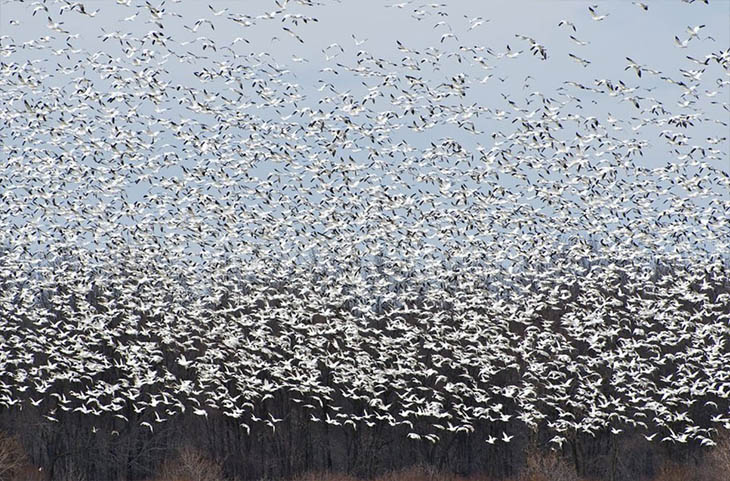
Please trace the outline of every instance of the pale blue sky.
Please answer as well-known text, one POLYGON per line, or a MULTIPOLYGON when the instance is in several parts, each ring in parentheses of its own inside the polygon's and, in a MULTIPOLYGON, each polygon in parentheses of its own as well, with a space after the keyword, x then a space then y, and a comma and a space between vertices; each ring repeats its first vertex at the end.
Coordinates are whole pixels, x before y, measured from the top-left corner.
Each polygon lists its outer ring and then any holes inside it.
MULTIPOLYGON (((446 2, 447 8, 423 8, 431 13, 420 20, 413 17, 412 10, 427 2, 411 2, 403 8, 383 8, 400 2, 323 2, 321 6, 305 7, 290 1, 285 13, 299 13, 319 20, 295 27, 277 17, 273 20, 258 19, 253 27, 244 27, 224 17, 233 14, 256 16, 274 11, 278 6, 272 1, 184 1, 166 2, 165 9, 182 14, 183 18, 166 17, 164 33, 173 38, 179 49, 204 54, 201 41, 181 48, 180 43, 204 36, 223 46, 240 36, 252 43, 239 42, 233 46, 240 55, 265 52, 292 72, 305 93, 315 99, 322 96, 312 89, 320 86, 319 80, 333 83, 339 91, 363 89, 359 79, 320 70, 337 62, 351 64, 361 49, 388 60, 398 61, 406 55, 396 49, 396 39, 409 48, 422 51, 431 45, 446 54, 457 51, 459 46, 483 46, 502 53, 506 46, 527 52, 515 59, 497 59, 485 52, 481 53, 493 71, 451 61, 452 70, 435 72, 425 68, 418 74, 426 78, 447 78, 461 69, 478 79, 490 73, 494 75, 486 84, 473 86, 463 103, 477 102, 491 108, 509 108, 500 94, 519 99, 535 89, 551 96, 566 79, 589 85, 596 79, 624 80, 628 86, 657 87, 654 93, 657 99, 664 101, 678 97, 679 89, 660 80, 658 75, 638 79, 632 70, 624 71, 627 56, 670 77, 681 79, 679 68, 694 69, 699 67, 685 59, 687 55, 702 59, 706 54, 723 50, 730 45, 730 1, 687 4, 678 0, 649 2, 649 11, 645 12, 629 1, 598 2, 598 11, 609 15, 604 21, 594 21, 587 8, 593 2, 571 1, 538 1, 446 2), (546 46, 549 57, 546 63, 527 53, 529 45, 514 34, 526 35, 546 46), (701 24, 707 25, 686 48, 677 48, 673 37, 687 38, 686 27, 701 24), (184 29, 183 25, 192 26, 199 17, 215 20, 216 30, 204 24, 195 32, 184 29), (336 42, 346 50, 328 61, 322 49, 336 42), (468 32, 469 19, 478 16, 490 20, 468 32), (304 41, 303 45, 282 30, 282 25, 290 25, 304 41), (572 60, 568 52, 592 62, 587 69, 572 60), (459 39, 439 40, 451 28, 459 39), (572 21, 578 31, 557 24, 564 19, 572 21), (591 43, 582 47, 570 40, 569 35, 591 43), (208 4, 217 10, 228 9, 226 13, 215 17, 208 4), (527 89, 522 88, 526 75, 532 76, 527 89), (352 34, 365 43, 356 46, 352 34), (448 17, 432 13, 448 10, 448 17), (440 20, 449 24, 434 27, 440 20), (715 40, 701 39, 710 34, 715 40)), ((98 36, 113 32, 143 34, 154 28, 143 2, 135 0, 128 6, 92 0, 85 3, 90 11, 101 9, 93 18, 73 12, 58 13, 60 5, 48 3, 51 17, 66 29, 81 36, 68 41, 76 48, 118 56, 122 53, 114 38, 102 43, 98 36), (121 20, 139 12, 133 22, 121 20)), ((47 15, 43 10, 32 16, 34 6, 29 2, 4 1, 1 7, 0 32, 18 44, 47 35, 58 37, 48 44, 57 49, 65 46, 65 36, 47 28, 47 15)), ((729 116, 720 105, 710 105, 710 100, 728 102, 730 91, 726 88, 712 99, 701 96, 698 106, 717 119, 729 116)), ((191 66, 166 62, 172 82, 196 86, 191 66)), ((5 60, 20 62, 25 58, 42 58, 51 63, 72 64, 69 59, 48 57, 48 50, 33 51, 27 49, 5 60)), ((591 107, 591 115, 610 113, 619 118, 627 102, 616 105, 604 103, 591 107)), ((706 77, 708 88, 722 69, 710 64, 706 77)), ((710 135, 722 135, 726 129, 719 125, 710 135)), ((209 60, 219 58, 219 54, 208 50, 209 60)), ((337 53, 334 46, 328 53, 337 53)))
MULTIPOLYGON (((539 103, 526 104, 531 91, 556 99, 561 92, 580 98, 582 107, 564 107, 562 111, 597 117, 604 125, 609 116, 627 122, 618 138, 643 140, 650 144, 637 163, 650 169, 678 161, 670 146, 657 134, 667 126, 648 125, 631 132, 643 115, 626 98, 598 95, 563 83, 570 80, 594 88, 596 80, 623 81, 628 88, 637 87, 643 109, 655 103, 649 96, 666 105, 672 114, 701 111, 705 120, 684 131, 691 139, 681 152, 685 153, 694 145, 706 145, 705 139, 728 137, 727 119, 730 88, 716 84, 730 79, 714 61, 707 66, 692 106, 680 107, 682 89, 659 79, 662 75, 678 81, 684 79, 679 69, 696 70, 700 67, 686 59, 687 55, 698 58, 727 49, 730 44, 730 1, 684 3, 679 0, 648 2, 648 12, 628 1, 598 2, 597 12, 608 15, 603 21, 595 21, 588 10, 592 2, 570 1, 461 1, 434 8, 423 2, 410 2, 404 8, 386 7, 400 2, 325 2, 309 7, 292 1, 272 19, 256 18, 279 9, 274 1, 166 1, 164 8, 181 16, 165 16, 163 31, 171 48, 180 54, 189 51, 204 57, 192 63, 178 63, 173 55, 162 66, 161 81, 216 93, 225 93, 231 86, 218 81, 204 83, 193 74, 231 57, 232 52, 221 49, 228 44, 237 55, 259 55, 260 65, 289 70, 280 80, 298 85, 302 98, 297 107, 332 108, 321 100, 334 94, 322 84, 330 83, 338 94, 347 91, 360 98, 383 78, 365 79, 347 72, 337 63, 356 68, 360 49, 386 61, 399 62, 409 54, 398 49, 397 41, 409 49, 442 55, 438 71, 424 64, 418 72, 386 65, 382 70, 419 77, 435 86, 457 75, 467 74, 467 96, 443 102, 477 106, 507 113, 503 121, 486 118, 474 120, 479 136, 444 125, 419 133, 406 128, 389 132, 392 145, 404 140, 419 149, 438 139, 452 136, 470 150, 479 144, 487 150, 494 146, 493 132, 513 133, 511 100, 521 108, 532 109, 539 103), (529 53, 529 43, 515 35, 528 35, 547 48, 548 59, 543 61, 529 53), (662 74, 637 76, 627 65, 626 56, 662 74), (674 36, 687 40, 687 26, 706 25, 683 49, 674 44, 674 36), (283 14, 299 14, 319 20, 295 26, 283 14), (458 47, 485 47, 479 52, 489 69, 474 61, 472 53, 458 47), (247 27, 226 18, 231 15, 250 15, 255 24, 247 27), (523 54, 516 58, 500 58, 487 52, 505 54, 507 45, 523 54), (185 45, 200 36, 214 40, 218 50, 203 49, 204 39, 185 45), (592 62, 585 68, 568 57, 570 53, 592 62), (471 18, 480 17, 486 22, 468 31, 471 18), (215 31, 205 22, 192 32, 197 19, 213 20, 215 31), (286 25, 303 40, 303 44, 281 28, 286 25), (577 29, 557 25, 562 19, 572 21, 577 29), (461 53, 462 63, 448 55, 461 53), (569 36, 590 44, 577 45, 569 36), (441 36, 452 31, 457 38, 441 36), (493 74, 484 84, 477 81, 493 74), (426 12, 414 18, 414 10, 426 12)), ((50 36, 45 49, 20 48, 0 60, 6 63, 40 59, 39 68, 54 76, 43 80, 44 87, 61 86, 80 76, 89 75, 93 85, 105 94, 113 93, 109 81, 84 71, 62 74, 59 69, 70 68, 98 51, 127 63, 119 39, 102 40, 105 34, 140 36, 158 29, 143 1, 131 0, 127 6, 108 1, 84 1, 87 11, 101 10, 92 17, 70 10, 58 13, 64 3, 48 3, 48 14, 29 2, 4 1, 1 6, 0 31, 3 46, 22 44, 50 36), (49 16, 73 36, 52 30, 47 24, 49 16), (69 45, 80 52, 64 50, 69 45)), ((194 115, 178 103, 181 94, 160 103, 157 113, 150 102, 140 102, 140 112, 175 121, 194 115)), ((279 109, 250 107, 246 110, 264 120, 281 121, 295 109, 290 105, 279 109)), ((725 154, 710 162, 713 167, 730 172, 728 139, 712 145, 725 154)), ((131 182, 121 186, 131 200, 145 201, 145 194, 155 194, 155 186, 145 189, 131 182)), ((38 101, 37 92, 28 88, 9 108, 23 111, 23 100, 38 101)), ((265 178, 277 163, 263 160, 249 173, 265 178)), ((385 96, 371 107, 375 113, 393 109, 385 96)), ((161 59, 167 49, 147 43, 144 47, 161 59)), ((248 92, 257 73, 240 72, 248 92)), ((568 125, 563 133, 566 141, 574 140, 576 125, 568 125)), ((180 147, 174 142, 166 148, 155 146, 150 156, 180 147)), ((174 167, 162 171, 171 176, 181 176, 181 169, 174 167)), ((215 123, 211 115, 195 114, 199 120, 215 123)), ((414 183, 412 187, 436 192, 435 187, 414 183)), ((165 130, 153 123, 145 127, 152 131, 165 130)), ((730 192, 719 192, 724 199, 730 199, 730 192)), ((238 62, 244 65, 252 64, 251 59, 238 62)))

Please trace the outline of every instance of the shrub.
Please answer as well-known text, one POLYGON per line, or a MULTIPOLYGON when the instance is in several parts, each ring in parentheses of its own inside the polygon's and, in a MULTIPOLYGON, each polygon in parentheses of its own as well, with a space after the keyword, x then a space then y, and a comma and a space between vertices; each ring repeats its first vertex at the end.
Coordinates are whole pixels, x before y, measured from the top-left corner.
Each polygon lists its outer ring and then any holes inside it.
POLYGON ((730 433, 725 433, 715 440, 717 444, 713 448, 707 455, 707 461, 702 472, 705 476, 701 481, 724 481, 730 478, 730 433))
POLYGON ((13 479, 17 476, 22 468, 27 465, 26 460, 25 452, 21 444, 16 438, 0 432, 0 481, 5 481, 13 479))
POLYGON ((33 466, 29 464, 23 464, 14 474, 14 480, 19 481, 44 481, 47 479, 46 472, 40 468, 33 466))
POLYGON ((323 472, 310 472, 312 473, 307 473, 294 478, 294 481, 358 481, 357 479, 350 476, 344 474, 340 474, 323 472))
POLYGON ((535 450, 530 452, 526 459, 526 468, 517 476, 516 481, 577 481, 578 477, 573 467, 555 452, 551 451, 545 452, 535 450))
POLYGON ((727 433, 717 440, 717 444, 712 451, 709 456, 714 467, 717 471, 725 474, 730 473, 730 433, 727 433))
POLYGON ((372 481, 452 481, 452 477, 439 472, 437 469, 431 466, 421 465, 417 465, 397 471, 387 473, 376 478, 372 481))
POLYGON ((677 464, 672 462, 668 462, 662 466, 655 481, 694 481, 696 478, 696 469, 691 469, 686 466, 677 464))
POLYGON ((160 470, 159 481, 221 481, 223 478, 223 472, 220 464, 216 462, 197 449, 187 446, 179 450, 177 457, 164 463, 160 470))

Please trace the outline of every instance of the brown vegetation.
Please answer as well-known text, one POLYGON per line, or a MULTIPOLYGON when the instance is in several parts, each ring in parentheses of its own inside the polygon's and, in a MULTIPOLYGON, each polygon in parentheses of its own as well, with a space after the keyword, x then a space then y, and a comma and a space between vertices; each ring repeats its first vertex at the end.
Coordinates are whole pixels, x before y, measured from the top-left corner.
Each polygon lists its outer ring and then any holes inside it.
POLYGON ((293 481, 358 481, 357 478, 344 474, 335 473, 319 472, 311 472, 296 477, 293 481))
MULTIPOLYGON (((670 460, 663 463, 655 477, 641 479, 641 481, 725 481, 730 470, 730 434, 721 437, 715 448, 711 450, 701 465, 681 464, 670 460)), ((160 475, 154 481, 220 481, 225 479, 221 466, 198 450, 190 447, 185 447, 179 451, 177 457, 162 464, 160 475)), ((501 481, 597 481, 596 478, 579 477, 568 459, 555 451, 545 451, 534 449, 527 454, 524 467, 517 475, 501 481)), ((366 479, 373 481, 500 481, 499 479, 480 474, 460 475, 447 472, 425 464, 420 464, 406 468, 397 470, 366 479)), ((295 476, 291 481, 360 481, 364 479, 341 473, 318 471, 295 476)), ((624 476, 616 477, 615 473, 607 479, 629 479, 624 476)))
MULTIPOLYGON (((310 472, 287 478, 293 481, 360 481, 366 479, 373 481, 586 481, 634 479, 638 481, 726 481, 730 472, 730 435, 726 434, 719 437, 717 443, 700 461, 680 463, 672 460, 665 460, 654 477, 630 478, 625 475, 596 478, 578 476, 568 457, 557 452, 534 449, 529 451, 524 460, 524 465, 517 475, 507 478, 496 478, 481 474, 462 475, 451 473, 426 464, 419 464, 406 468, 395 470, 372 477, 362 478, 342 473, 323 471, 310 472)), ((225 475, 222 464, 200 449, 190 446, 184 446, 176 451, 174 456, 160 464, 157 475, 151 481, 225 481, 234 479, 225 475)), ((20 441, 0 431, 0 481, 44 481, 49 478, 44 471, 30 464, 20 441)), ((80 472, 75 476, 67 472, 64 481, 96 481, 88 479, 80 472)), ((264 478, 260 481, 273 481, 280 478, 264 478)))
POLYGON ((179 450, 176 457, 163 463, 157 481, 219 481, 224 479, 223 473, 221 465, 216 462, 204 453, 197 449, 189 446, 186 446, 179 450))
POLYGON ((531 451, 526 458, 526 466, 520 475, 516 477, 515 481, 578 481, 578 477, 573 467, 568 464, 565 460, 552 451, 545 452, 537 451, 531 451))
POLYGON ((724 433, 724 435, 719 437, 716 447, 711 452, 709 456, 708 456, 715 470, 720 473, 728 473, 728 477, 730 477, 730 433, 724 433))
POLYGON ((26 463, 26 457, 20 442, 15 438, 0 432, 0 481, 5 481, 13 479, 18 475, 26 463))
POLYGON ((30 464, 28 457, 21 443, 17 437, 12 436, 0 431, 0 481, 44 481, 46 476, 43 470, 30 464))

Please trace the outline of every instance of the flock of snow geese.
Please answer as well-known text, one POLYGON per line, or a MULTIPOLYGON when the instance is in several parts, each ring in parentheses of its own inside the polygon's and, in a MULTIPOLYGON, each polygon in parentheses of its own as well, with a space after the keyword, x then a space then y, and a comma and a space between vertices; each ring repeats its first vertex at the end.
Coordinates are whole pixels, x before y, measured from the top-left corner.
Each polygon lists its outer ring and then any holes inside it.
MULTIPOLYGON (((401 38, 385 47, 359 34, 300 55, 324 23, 323 12, 343 5, 325 0, 276 0, 259 15, 244 11, 244 2, 206 5, 193 16, 184 2, 124 0, 109 2, 43 1, 4 2, 0 42, 0 410, 37 409, 52 423, 69 413, 116 417, 152 430, 185 411, 205 418, 217 411, 248 427, 257 422, 275 429, 284 414, 255 409, 279 393, 311 411, 311 420, 353 429, 377 423, 408 427, 408 438, 436 443, 445 432, 471 432, 477 420, 498 426, 486 443, 511 442, 515 424, 549 429, 558 448, 570 433, 640 431, 648 440, 711 445, 718 431, 730 429, 730 170, 728 132, 730 52, 704 23, 666 34, 655 57, 622 51, 591 56, 588 45, 616 33, 614 3, 572 8, 573 16, 545 27, 557 41, 513 31, 508 46, 490 41, 491 18, 451 14, 446 4, 411 1, 387 5, 378 16, 399 15, 425 33, 418 41, 401 38), (616 57, 618 68, 596 77, 616 57)), ((651 24, 654 4, 633 2, 632 16, 651 24)), ((678 1, 664 9, 709 9, 708 1, 678 1)))

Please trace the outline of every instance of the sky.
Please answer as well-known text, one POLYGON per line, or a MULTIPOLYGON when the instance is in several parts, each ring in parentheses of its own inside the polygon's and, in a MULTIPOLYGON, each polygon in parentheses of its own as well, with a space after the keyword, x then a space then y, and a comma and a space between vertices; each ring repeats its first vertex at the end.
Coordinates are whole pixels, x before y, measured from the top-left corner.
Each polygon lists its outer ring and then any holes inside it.
MULTIPOLYGON (((708 66, 691 103, 680 107, 682 89, 661 78, 683 79, 681 70, 698 70, 687 55, 701 60, 730 46, 730 1, 684 3, 680 1, 647 2, 648 11, 629 1, 598 2, 595 11, 606 19, 594 21, 588 8, 594 3, 577 1, 516 1, 423 3, 331 1, 277 3, 273 1, 150 2, 166 12, 162 28, 158 28, 150 10, 142 1, 84 2, 86 15, 55 2, 4 1, 0 6, 0 33, 5 53, 0 59, 5 64, 40 60, 43 90, 21 89, 8 108, 22 111, 24 100, 34 104, 47 88, 67 88, 70 82, 89 85, 107 95, 116 95, 113 79, 77 66, 90 56, 134 68, 145 49, 160 60, 153 63, 170 92, 176 87, 198 89, 211 98, 236 87, 219 79, 206 81, 200 72, 238 64, 241 92, 255 86, 258 74, 253 66, 264 69, 299 93, 300 101, 273 107, 257 98, 240 108, 262 122, 296 122, 302 107, 324 111, 346 98, 361 98, 383 81, 346 70, 358 66, 357 60, 372 56, 371 66, 385 61, 385 70, 400 78, 407 74, 435 86, 464 74, 468 87, 463 97, 445 99, 443 104, 475 106, 491 111, 474 123, 479 134, 469 134, 448 121, 423 131, 402 126, 388 133, 392 145, 405 140, 411 148, 428 150, 430 144, 454 138, 471 152, 492 149, 514 131, 514 105, 531 110, 536 104, 527 104, 533 92, 553 98, 565 93, 579 99, 571 111, 602 120, 616 118, 628 123, 619 136, 646 142, 639 166, 652 169, 679 162, 659 134, 667 125, 639 125, 641 114, 624 95, 609 97, 576 86, 596 87, 596 81, 623 82, 629 88, 636 87, 642 109, 656 101, 672 106, 672 113, 701 111, 704 120, 684 131, 691 141, 680 149, 682 154, 706 139, 719 139, 713 147, 725 154, 710 162, 713 167, 729 173, 727 128, 729 88, 716 83, 729 78, 714 62, 708 66), (124 41, 156 31, 163 31, 166 45, 146 43, 135 50, 128 50, 124 41), (547 60, 531 54, 529 41, 518 36, 531 37, 546 48, 547 60), (438 64, 420 64, 418 71, 402 67, 404 62, 438 56, 438 64), (637 76, 626 57, 660 73, 637 76), (683 49, 673 39, 687 40, 689 26, 705 25, 683 49), (177 52, 197 55, 180 62, 167 54, 167 45, 177 52), (569 53, 591 62, 585 67, 569 57, 569 53), (509 52, 524 52, 515 58, 502 55, 509 52)), ((180 140, 172 138, 161 119, 177 122, 192 118, 215 125, 215 115, 195 113, 181 103, 182 93, 155 104, 140 98, 135 109, 159 121, 141 125, 156 143, 149 157, 181 150, 180 140)), ((103 179, 108 192, 123 191, 128 201, 150 205, 150 197, 166 192, 164 187, 145 184, 133 176, 117 185, 112 174, 103 179)), ((278 159, 259 159, 243 166, 250 175, 262 180, 282 169, 278 159)), ((181 178, 202 159, 186 157, 186 161, 172 162, 156 172, 164 177, 181 178)), ((381 114, 394 110, 394 97, 376 96, 369 109, 381 114)), ((437 193, 438 187, 411 176, 407 194, 420 190, 437 193)), ((120 104, 98 120, 102 125, 130 109, 120 104)), ((385 183, 395 182, 385 167, 373 174, 382 175, 385 183)), ((460 167, 456 160, 446 160, 457 180, 460 167)), ((572 127, 564 130, 565 142, 574 140, 576 132, 572 127)), ((519 184, 505 175, 500 181, 507 189, 519 184)), ((5 146, 23 142, 23 135, 5 139, 5 146)), ((132 226, 137 220, 122 216, 116 222, 132 226)), ((364 162, 364 153, 354 149, 355 162, 364 162)), ((74 192, 83 204, 97 202, 74 192)), ((469 188, 479 189, 478 183, 462 178, 469 188)), ((69 183, 65 195, 81 187, 69 183)), ((727 202, 730 192, 714 193, 727 202)), ((233 123, 230 132, 244 133, 233 123)), ((312 192, 313 201, 326 197, 312 192)))
MULTIPOLYGON (((490 70, 453 62, 454 71, 420 71, 422 77, 445 78, 461 69, 474 74, 495 75, 484 84, 472 87, 467 99, 494 108, 508 108, 502 94, 510 98, 535 90, 550 94, 567 80, 588 84, 597 79, 624 80, 628 85, 655 86, 657 99, 677 88, 660 80, 659 75, 639 80, 632 70, 625 71, 627 56, 667 75, 678 75, 678 68, 692 69, 697 67, 685 59, 687 55, 702 59, 706 53, 724 50, 730 43, 730 28, 726 21, 730 13, 730 1, 714 1, 709 4, 674 1, 647 2, 650 10, 644 11, 630 1, 598 2, 598 11, 609 15, 604 21, 594 21, 587 8, 592 2, 570 1, 532 1, 448 2, 445 7, 430 8, 426 2, 411 2, 401 8, 399 2, 323 2, 311 7, 290 2, 283 13, 270 20, 253 18, 255 25, 248 27, 224 18, 231 15, 261 16, 278 10, 277 3, 268 1, 166 2, 166 8, 182 16, 166 19, 164 32, 176 44, 204 55, 201 40, 187 46, 184 42, 207 37, 222 45, 230 44, 241 55, 265 53, 275 64, 285 67, 308 96, 324 82, 332 82, 339 91, 363 89, 359 78, 320 70, 351 61, 358 51, 364 50, 388 60, 397 61, 407 56, 396 48, 398 41, 410 49, 422 51, 428 47, 438 48, 445 54, 457 52, 460 46, 484 46, 495 52, 504 52, 508 44, 514 50, 527 50, 529 45, 514 34, 532 37, 547 48, 548 60, 543 62, 528 54, 512 59, 497 59, 482 51, 490 70), (687 48, 677 48, 673 37, 687 38, 687 26, 706 25, 697 39, 689 42, 687 48), (318 19, 295 26, 280 21, 283 14, 298 14, 318 19), (215 20, 215 30, 204 24, 194 32, 186 28, 202 17, 215 20), (569 57, 568 52, 592 62, 585 69, 569 57), (300 42, 282 29, 283 25, 290 25, 304 42, 300 42), (467 32, 471 18, 483 18, 485 22, 467 32), (561 20, 571 20, 577 29, 558 25, 561 20), (451 31, 457 36, 440 42, 442 35, 451 31), (581 46, 570 40, 569 35, 590 44, 581 46), (422 16, 415 16, 413 10, 429 13, 422 16), (235 37, 245 39, 234 44, 235 37)), ((49 44, 56 49, 69 45, 90 52, 104 51, 115 57, 123 53, 120 44, 113 39, 103 40, 105 33, 142 34, 154 29, 143 2, 131 2, 129 6, 92 0, 85 3, 89 11, 100 10, 92 17, 68 11, 58 14, 59 4, 48 2, 49 14, 42 10, 33 15, 36 3, 3 0, 0 10, 0 31, 5 38, 18 44, 49 35, 54 38, 49 44), (49 16, 78 38, 51 31, 47 25, 49 16), (136 13, 134 20, 123 21, 136 13)), ((62 55, 53 58, 46 49, 26 50, 12 56, 14 62, 38 57, 51 64, 70 65, 62 55)), ((165 66, 174 81, 194 85, 192 65, 167 62, 165 66)), ((590 107, 599 115, 625 106, 603 104, 590 107)), ((727 116, 719 105, 709 106, 709 98, 700 98, 712 114, 727 116)), ((729 94, 725 88, 715 100, 728 100, 729 94)), ((208 60, 215 60, 218 53, 208 50, 208 60)))

